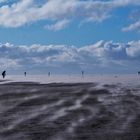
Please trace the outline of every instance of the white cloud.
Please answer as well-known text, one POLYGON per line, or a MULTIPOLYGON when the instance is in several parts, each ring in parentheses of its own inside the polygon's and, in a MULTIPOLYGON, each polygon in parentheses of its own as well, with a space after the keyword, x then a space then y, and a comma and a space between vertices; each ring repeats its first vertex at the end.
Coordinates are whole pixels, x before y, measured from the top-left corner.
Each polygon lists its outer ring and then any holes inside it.
POLYGON ((106 19, 112 15, 110 15, 113 8, 114 9, 130 5, 140 5, 140 1, 138 0, 120 0, 100 1, 101 0, 93 1, 89 0, 85 1, 77 0, 45 0, 47 1, 40 4, 39 2, 39 4, 34 0, 21 0, 15 2, 11 5, 8 4, 8 2, 1 6, 0 9, 0 26, 9 27, 19 27, 24 25, 30 23, 42 20, 49 20, 56 21, 56 24, 55 24, 51 26, 50 24, 50 28, 61 28, 62 26, 62 20, 64 23, 64 19, 68 19, 73 20, 78 18, 81 21, 100 22, 106 19), (60 27, 56 27, 54 26, 59 26, 60 27), (60 25, 61 22, 61 27, 60 25))
POLYGON ((127 27, 125 27, 121 30, 124 31, 131 31, 135 30, 140 31, 140 21, 138 21, 132 24, 127 27))
POLYGON ((6 2, 8 0, 0 0, 0 3, 6 2))
POLYGON ((122 28, 122 31, 126 32, 129 31, 136 31, 140 32, 140 10, 139 9, 136 9, 132 10, 132 11, 129 16, 129 20, 132 22, 130 24, 125 26, 125 27, 122 28))
POLYGON ((139 57, 138 58, 140 57, 140 41, 131 41, 133 42, 129 42, 129 46, 130 47, 126 48, 126 52, 128 56, 135 58, 139 57))
POLYGON ((44 26, 46 27, 44 28, 55 31, 61 30, 68 26, 68 25, 70 22, 70 20, 65 19, 60 21, 59 21, 54 24, 44 26))
POLYGON ((23 45, 19 46, 15 46, 8 43, 0 45, 0 63, 1 67, 0 69, 6 69, 4 68, 15 70, 23 71, 24 69, 28 69, 32 71, 38 70, 38 71, 43 73, 47 70, 53 70, 63 72, 67 71, 72 72, 74 72, 83 68, 90 71, 90 69, 99 69, 96 71, 100 71, 104 69, 122 69, 128 67, 129 67, 130 70, 135 67, 135 65, 139 62, 140 56, 140 41, 135 41, 129 42, 125 44, 121 43, 115 43, 111 41, 106 42, 104 41, 100 41, 92 45, 86 46, 84 46, 79 48, 75 46, 59 45, 43 45, 45 46, 35 44, 30 46, 23 45))
POLYGON ((131 5, 140 5, 140 1, 138 0, 132 0, 134 1, 130 0, 113 0, 114 5, 120 6, 131 5))

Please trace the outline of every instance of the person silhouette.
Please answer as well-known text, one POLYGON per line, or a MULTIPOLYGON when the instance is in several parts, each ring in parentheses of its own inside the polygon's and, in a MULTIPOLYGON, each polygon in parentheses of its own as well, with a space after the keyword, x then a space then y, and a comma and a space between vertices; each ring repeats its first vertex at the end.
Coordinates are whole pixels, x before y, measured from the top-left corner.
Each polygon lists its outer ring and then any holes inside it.
POLYGON ((24 72, 25 78, 26 76, 26 74, 28 73, 24 72))
POLYGON ((84 71, 83 70, 81 71, 82 77, 84 77, 84 71))
POLYGON ((4 79, 6 75, 6 71, 4 70, 2 73, 3 79, 4 79))
POLYGON ((49 71, 48 74, 49 78, 51 74, 49 71))

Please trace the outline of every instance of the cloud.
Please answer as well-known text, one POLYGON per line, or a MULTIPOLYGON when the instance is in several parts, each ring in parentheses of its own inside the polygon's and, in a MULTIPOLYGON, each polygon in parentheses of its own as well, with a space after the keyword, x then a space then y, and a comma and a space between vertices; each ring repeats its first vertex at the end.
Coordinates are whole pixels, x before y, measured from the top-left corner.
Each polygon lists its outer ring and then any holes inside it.
POLYGON ((140 1, 138 0, 132 0, 134 1, 130 0, 113 0, 112 3, 113 1, 114 5, 120 6, 133 5, 140 5, 140 1))
POLYGON ((65 19, 60 21, 59 21, 54 24, 48 25, 45 26, 46 29, 56 31, 61 30, 68 26, 68 25, 70 22, 70 20, 65 19))
POLYGON ((122 31, 126 32, 131 31, 136 31, 140 32, 140 10, 139 9, 135 9, 134 11, 133 9, 129 16, 129 18, 131 22, 132 23, 122 28, 122 31))
POLYGON ((135 68, 137 68, 137 64, 139 63, 140 55, 140 41, 134 41, 126 43, 115 43, 111 41, 105 42, 107 41, 99 41, 96 43, 88 46, 84 46, 79 48, 75 46, 59 45, 40 45, 36 44, 29 46, 24 45, 16 46, 8 43, 0 45, 0 60, 1 70, 4 69, 23 71, 24 69, 29 70, 35 72, 46 73, 47 71, 51 71, 64 73, 68 72, 71 73, 75 73, 81 70, 81 69, 85 69, 88 72, 95 72, 96 69, 98 73, 107 69, 109 73, 109 71, 113 68, 115 72, 116 71, 120 69, 120 71, 127 68, 130 71, 135 68))
POLYGON ((140 58, 140 41, 131 41, 133 42, 129 42, 129 46, 130 47, 126 48, 126 51, 127 55, 133 58, 140 58))
POLYGON ((63 24, 63 28, 65 24, 66 27, 66 20, 72 20, 79 19, 80 22, 84 21, 89 22, 100 22, 110 17, 111 17, 111 12, 113 9, 117 9, 117 8, 126 6, 133 5, 135 6, 140 5, 140 1, 138 0, 117 0, 103 1, 99 0, 95 1, 87 0, 88 1, 78 0, 47 0, 43 2, 38 2, 38 3, 34 0, 22 0, 18 1, 15 1, 11 4, 7 3, 9 2, 3 4, 0 8, 0 26, 9 27, 14 27, 14 28, 23 26, 27 24, 36 22, 42 20, 53 21, 57 22, 53 25, 48 26, 53 29, 61 29, 61 28, 63 24))
POLYGON ((132 24, 127 27, 125 27, 121 30, 124 31, 131 31, 135 30, 140 31, 140 21, 138 21, 132 24))
POLYGON ((6 2, 8 0, 0 0, 0 3, 6 2))

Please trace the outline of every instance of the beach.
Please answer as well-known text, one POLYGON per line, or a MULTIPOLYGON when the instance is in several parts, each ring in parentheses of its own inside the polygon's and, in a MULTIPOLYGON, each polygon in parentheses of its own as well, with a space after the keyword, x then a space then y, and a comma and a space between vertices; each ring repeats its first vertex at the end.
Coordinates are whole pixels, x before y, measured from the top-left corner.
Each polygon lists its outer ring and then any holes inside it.
POLYGON ((55 79, 46 77, 43 79, 47 79, 47 82, 40 78, 40 80, 31 78, 19 78, 13 80, 8 77, 5 81, 1 80, 0 89, 0 140, 136 140, 140 138, 140 77, 136 76, 129 77, 127 76, 122 77, 118 76, 112 76, 110 81, 106 81, 105 77, 101 76, 97 79, 89 76, 91 79, 84 77, 84 79, 80 77, 74 80, 74 78, 69 78, 67 75, 63 80, 61 75, 55 82, 56 76, 55 79))

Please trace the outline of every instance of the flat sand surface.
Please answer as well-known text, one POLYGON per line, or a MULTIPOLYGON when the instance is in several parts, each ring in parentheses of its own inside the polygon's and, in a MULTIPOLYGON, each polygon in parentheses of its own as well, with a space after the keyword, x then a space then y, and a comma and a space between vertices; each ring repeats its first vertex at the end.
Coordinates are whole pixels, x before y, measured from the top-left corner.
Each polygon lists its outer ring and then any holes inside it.
POLYGON ((118 83, 114 84, 102 84, 102 85, 95 83, 59 83, 41 84, 33 82, 11 82, 0 85, 0 140, 138 140, 140 137, 140 85, 133 86, 129 86, 118 83))

